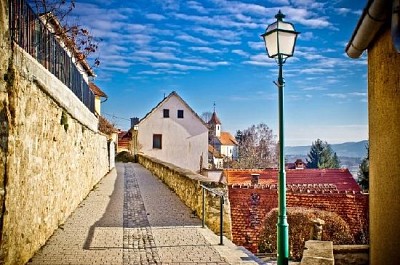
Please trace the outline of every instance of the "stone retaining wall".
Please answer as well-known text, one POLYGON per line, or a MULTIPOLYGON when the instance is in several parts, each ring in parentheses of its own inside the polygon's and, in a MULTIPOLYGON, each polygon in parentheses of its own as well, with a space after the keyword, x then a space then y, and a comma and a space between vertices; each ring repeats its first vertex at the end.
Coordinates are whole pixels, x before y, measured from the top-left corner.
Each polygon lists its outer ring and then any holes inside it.
POLYGON ((0 162, 0 193, 1 197, 0 228, 1 241, 0 250, 0 264, 25 264, 87 195, 94 186, 109 170, 107 138, 97 132, 97 119, 59 80, 41 66, 31 57, 17 46, 12 47, 8 40, 7 1, 0 0, 0 85, 0 162))
MULTIPOLYGON (((224 235, 231 240, 231 227, 230 206, 227 194, 227 190, 226 186, 212 181, 206 177, 193 172, 142 154, 137 155, 139 163, 152 172, 156 176, 162 180, 171 190, 173 190, 184 203, 201 218, 202 216, 202 189, 200 184, 215 188, 226 194, 224 205, 224 235)), ((218 196, 214 196, 208 192, 206 192, 205 200, 206 210, 206 224, 214 233, 219 234, 220 228, 220 200, 218 196)))
POLYGON ((302 259, 300 264, 303 265, 332 265, 336 264, 334 260, 333 249, 333 245, 331 241, 324 241, 310 240, 305 242, 305 250, 304 250, 302 259))
POLYGON ((367 245, 333 245, 333 252, 335 261, 335 265, 368 265, 369 263, 369 246, 367 245))

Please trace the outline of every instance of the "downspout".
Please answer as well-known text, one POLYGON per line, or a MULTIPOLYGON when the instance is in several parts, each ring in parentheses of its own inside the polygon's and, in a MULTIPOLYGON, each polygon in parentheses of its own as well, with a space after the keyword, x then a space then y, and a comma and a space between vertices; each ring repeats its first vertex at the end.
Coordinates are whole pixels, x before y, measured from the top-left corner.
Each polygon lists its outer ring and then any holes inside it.
POLYGON ((348 56, 352 58, 359 58, 362 54, 364 50, 366 50, 375 37, 379 30, 387 20, 388 16, 390 16, 391 4, 392 1, 388 0, 369 0, 361 16, 350 40, 345 50, 348 56))

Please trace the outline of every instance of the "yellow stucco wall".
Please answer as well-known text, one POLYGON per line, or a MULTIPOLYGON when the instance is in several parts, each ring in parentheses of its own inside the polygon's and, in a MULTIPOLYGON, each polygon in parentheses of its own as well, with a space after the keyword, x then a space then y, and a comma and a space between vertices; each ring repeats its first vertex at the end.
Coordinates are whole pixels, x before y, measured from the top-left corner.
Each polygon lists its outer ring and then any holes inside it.
POLYGON ((399 264, 400 260, 400 55, 394 50, 389 29, 387 29, 376 41, 368 51, 368 78, 369 124, 370 152, 370 264, 399 264))

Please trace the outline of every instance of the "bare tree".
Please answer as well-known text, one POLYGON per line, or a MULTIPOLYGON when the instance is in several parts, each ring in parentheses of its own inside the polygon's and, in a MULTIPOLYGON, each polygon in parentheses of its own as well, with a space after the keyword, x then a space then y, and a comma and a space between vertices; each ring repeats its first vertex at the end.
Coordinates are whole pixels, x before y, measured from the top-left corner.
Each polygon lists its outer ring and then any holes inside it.
POLYGON ((239 160, 236 166, 240 168, 260 168, 277 167, 277 155, 276 148, 277 144, 275 138, 276 138, 271 129, 264 123, 261 123, 257 125, 253 125, 247 129, 240 131, 236 132, 236 138, 239 144, 239 160))
POLYGON ((200 116, 201 119, 206 123, 208 123, 210 120, 212 116, 212 112, 203 112, 200 116))
MULTIPOLYGON (((75 0, 30 0, 29 3, 35 9, 37 14, 41 17, 47 28, 52 28, 55 35, 62 41, 65 46, 74 56, 77 63, 84 60, 87 60, 89 56, 95 53, 98 49, 98 44, 100 40, 96 39, 89 31, 89 30, 83 27, 76 22, 69 21, 69 15, 75 7, 75 0)), ((100 62, 98 57, 93 59, 93 66, 99 66, 100 62)))

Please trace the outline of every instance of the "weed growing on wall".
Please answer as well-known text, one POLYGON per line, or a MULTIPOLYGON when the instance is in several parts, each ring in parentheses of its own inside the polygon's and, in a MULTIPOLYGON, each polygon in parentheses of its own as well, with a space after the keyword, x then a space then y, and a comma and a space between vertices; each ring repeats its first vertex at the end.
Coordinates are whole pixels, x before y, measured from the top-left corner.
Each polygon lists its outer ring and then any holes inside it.
POLYGON ((60 124, 64 126, 64 130, 67 132, 69 126, 68 121, 68 116, 66 112, 64 111, 63 110, 61 117, 61 119, 60 124))

